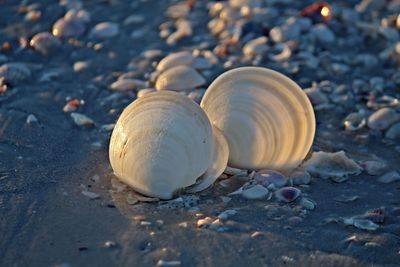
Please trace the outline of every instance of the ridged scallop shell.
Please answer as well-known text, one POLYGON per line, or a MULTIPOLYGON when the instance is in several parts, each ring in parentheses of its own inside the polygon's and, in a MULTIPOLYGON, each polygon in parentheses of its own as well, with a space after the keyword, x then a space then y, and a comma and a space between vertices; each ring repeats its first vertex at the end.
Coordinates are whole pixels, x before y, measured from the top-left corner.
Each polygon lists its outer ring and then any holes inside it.
POLYGON ((185 96, 175 92, 164 91, 148 94, 131 103, 123 112, 117 122, 113 131, 110 143, 109 154, 110 162, 116 176, 122 181, 141 193, 146 195, 163 199, 170 199, 177 190, 193 185, 196 181, 210 166, 213 152, 213 142, 212 127, 204 111, 196 104, 185 96))
POLYGON ((299 165, 306 156, 312 144, 315 132, 315 119, 312 106, 306 95, 296 83, 287 77, 275 71, 259 67, 243 67, 226 72, 220 76, 210 85, 205 94, 200 105, 206 112, 212 123, 223 132, 228 141, 230 154, 228 165, 232 167, 257 170, 264 169, 271 169, 284 171, 293 169, 299 165))
POLYGON ((157 90, 170 90, 179 91, 190 90, 200 86, 204 85, 206 81, 196 70, 187 66, 181 65, 169 69, 160 74, 160 75, 157 79, 155 86, 157 90))
POLYGON ((156 70, 161 72, 173 67, 181 65, 185 65, 189 66, 194 62, 194 58, 192 54, 186 51, 182 51, 180 52, 173 53, 163 58, 158 64, 156 68, 156 70))
POLYGON ((207 170, 199 179, 199 183, 197 183, 186 190, 185 191, 189 193, 193 193, 201 191, 211 186, 224 171, 227 165, 229 154, 229 148, 226 139, 220 130, 213 126, 213 137, 214 139, 213 156, 211 164, 207 170))

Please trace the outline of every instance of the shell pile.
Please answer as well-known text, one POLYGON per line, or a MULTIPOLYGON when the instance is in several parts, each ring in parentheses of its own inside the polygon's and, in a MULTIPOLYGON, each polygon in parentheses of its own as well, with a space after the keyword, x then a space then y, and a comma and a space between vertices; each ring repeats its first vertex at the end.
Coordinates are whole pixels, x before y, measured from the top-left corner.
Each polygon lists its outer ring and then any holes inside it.
MULTIPOLYGON (((192 193, 207 189, 223 173, 227 165, 238 168, 256 170, 268 168, 278 170, 291 170, 297 167, 304 159, 311 147, 315 131, 315 121, 312 107, 306 95, 297 84, 285 76, 272 70, 258 67, 244 67, 229 71, 221 75, 211 84, 199 106, 187 97, 170 89, 183 90, 187 83, 196 83, 196 78, 180 84, 169 83, 169 79, 163 79, 162 75, 170 76, 169 71, 182 76, 187 71, 194 71, 185 64, 170 68, 161 74, 157 81, 156 86, 159 91, 146 94, 129 105, 123 112, 115 126, 110 143, 110 161, 115 174, 119 179, 142 194, 163 199, 172 198, 176 192, 186 188, 186 192, 192 193)), ((165 59, 158 64, 158 69, 163 70, 175 60, 189 64, 192 60, 189 55, 180 53, 173 58, 165 59)))

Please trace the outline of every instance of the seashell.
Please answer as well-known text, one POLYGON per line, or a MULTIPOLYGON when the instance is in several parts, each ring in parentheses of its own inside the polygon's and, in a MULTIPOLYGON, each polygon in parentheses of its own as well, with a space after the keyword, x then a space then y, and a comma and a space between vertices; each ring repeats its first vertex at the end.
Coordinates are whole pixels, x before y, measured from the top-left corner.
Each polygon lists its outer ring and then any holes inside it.
POLYGON ((73 64, 73 70, 76 72, 82 72, 89 68, 90 66, 90 62, 88 61, 78 61, 73 64))
POLYGON ((268 47, 267 44, 268 40, 267 37, 263 36, 249 41, 244 45, 243 50, 243 54, 248 57, 253 57, 258 55, 262 55, 263 53, 267 51, 268 47))
POLYGON ((147 82, 135 79, 118 79, 118 80, 111 84, 110 87, 111 90, 121 91, 126 92, 138 89, 139 88, 145 88, 148 86, 147 82))
POLYGON ((37 51, 44 55, 47 55, 56 50, 61 44, 61 42, 56 38, 54 36, 47 32, 42 32, 33 36, 29 43, 31 47, 32 47, 37 51))
POLYGON ((155 86, 157 90, 173 90, 177 91, 190 90, 203 85, 207 82, 197 71, 192 68, 187 66, 181 65, 182 66, 177 66, 169 69, 159 75, 156 82, 155 86))
POLYGON ((193 185, 198 177, 205 173, 210 165, 213 152, 213 138, 212 127, 204 111, 196 104, 185 96, 175 92, 164 91, 149 94, 134 101, 123 111, 115 126, 110 141, 109 156, 112 167, 116 176, 122 181, 144 195, 166 199, 170 199, 177 190, 193 185))
POLYGON ((179 41, 185 37, 193 35, 192 34, 192 28, 191 23, 189 20, 183 19, 179 19, 179 20, 175 22, 176 31, 169 36, 168 37, 165 42, 169 45, 174 45, 179 41))
POLYGON ((183 17, 187 17, 189 15, 190 9, 189 5, 185 2, 183 1, 168 7, 167 11, 166 12, 167 16, 173 19, 178 19, 183 17))
POLYGON ((142 89, 137 92, 137 98, 140 98, 150 93, 156 92, 156 89, 152 88, 144 88, 146 89, 142 89))
POLYGON ((311 180, 311 175, 305 170, 301 169, 297 169, 289 173, 289 178, 293 184, 294 185, 306 185, 310 184, 311 180))
POLYGON ((52 34, 57 37, 62 38, 78 37, 79 36, 83 34, 85 30, 85 26, 84 25, 80 20, 76 19, 69 19, 61 18, 55 22, 52 28, 52 34))
POLYGON ((301 192, 298 188, 292 187, 284 187, 282 188, 281 188, 276 191, 275 192, 275 197, 276 197, 278 201, 280 201, 288 203, 292 202, 298 198, 301 194, 301 192))
POLYGON ((366 125, 367 120, 358 112, 353 112, 355 113, 351 113, 345 118, 343 123, 346 130, 349 131, 354 131, 358 130, 362 128, 366 125))
POLYGON ((288 181, 287 177, 276 171, 270 170, 261 170, 256 173, 254 177, 254 181, 257 183, 267 187, 271 184, 273 184, 277 189, 286 185, 288 181))
POLYGON ((307 155, 313 141, 315 130, 315 120, 312 106, 306 95, 297 84, 284 75, 269 69, 257 67, 243 67, 228 71, 217 78, 208 88, 200 104, 205 111, 213 124, 222 131, 228 142, 230 152, 228 165, 237 168, 258 170, 263 169, 270 169, 282 171, 296 168, 307 155))
POLYGON ((258 199, 262 199, 266 198, 269 194, 269 190, 261 185, 256 185, 247 189, 244 189, 241 193, 242 196, 247 199, 254 200, 258 199))
POLYGON ((184 65, 189 66, 193 63, 194 59, 193 55, 190 53, 186 51, 181 51, 183 52, 179 52, 173 53, 163 58, 158 64, 156 68, 157 71, 162 72, 173 67, 179 66, 180 65, 184 65))
POLYGON ((390 108, 381 108, 372 114, 368 119, 368 127, 375 130, 384 130, 390 127, 391 125, 400 120, 400 116, 394 109, 390 108))
POLYGON ((83 23, 89 23, 91 19, 89 12, 85 10, 81 9, 71 9, 64 15, 64 19, 71 20, 77 20, 83 23))
POLYGON ((89 35, 94 38, 104 39, 111 38, 119 34, 119 26, 117 23, 109 22, 103 22, 98 24, 91 30, 89 35))
POLYGON ((196 89, 192 91, 187 95, 188 97, 189 98, 195 102, 199 104, 204 95, 206 90, 204 89, 196 89))
POLYGON ((220 130, 213 126, 213 141, 214 145, 213 152, 213 157, 210 165, 205 173, 199 178, 200 182, 188 188, 185 192, 192 193, 198 192, 203 190, 211 186, 224 171, 227 165, 229 153, 229 149, 228 144, 224 136, 220 130))
POLYGON ((30 78, 31 76, 31 71, 27 64, 18 62, 13 62, 11 63, 7 63, 0 66, 0 78, 3 78, 4 82, 9 83, 13 85, 15 85, 21 82, 30 78))
POLYGON ((347 157, 344 151, 332 153, 320 151, 318 152, 313 152, 311 158, 303 164, 306 170, 312 174, 318 176, 322 178, 329 178, 337 182, 342 182, 346 180, 348 176, 353 175, 359 175, 363 169, 355 162, 347 157))

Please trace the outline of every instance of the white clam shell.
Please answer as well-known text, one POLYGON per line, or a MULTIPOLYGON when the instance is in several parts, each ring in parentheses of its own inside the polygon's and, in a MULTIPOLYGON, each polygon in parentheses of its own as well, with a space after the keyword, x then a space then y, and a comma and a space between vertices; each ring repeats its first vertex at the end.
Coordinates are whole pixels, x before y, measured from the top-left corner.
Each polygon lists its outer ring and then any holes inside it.
POLYGON ((194 184, 197 178, 206 172, 211 163, 213 151, 213 144, 212 127, 204 111, 196 104, 185 96, 175 92, 163 91, 145 95, 132 103, 124 110, 116 124, 110 142, 109 154, 111 165, 115 174, 119 179, 144 195, 166 199, 171 198, 176 191, 194 184))
POLYGON ((242 67, 227 72, 218 77, 209 87, 202 100, 201 105, 214 125, 222 131, 228 142, 230 152, 228 165, 236 168, 253 169, 271 169, 284 171, 293 169, 299 165, 306 156, 312 144, 315 132, 315 119, 312 106, 306 95, 296 83, 287 77, 273 70, 257 67, 242 67))
POLYGON ((161 72, 173 67, 181 65, 184 65, 191 66, 194 60, 194 59, 193 55, 189 52, 185 51, 181 51, 181 52, 172 53, 161 60, 158 64, 156 68, 157 71, 161 72))
POLYGON ((227 141, 221 131, 214 126, 213 129, 214 146, 213 151, 213 156, 211 164, 207 170, 199 179, 199 183, 192 186, 185 190, 186 192, 191 193, 199 192, 211 186, 224 171, 227 165, 229 154, 229 149, 227 141))
POLYGON ((179 91, 190 90, 200 86, 204 85, 206 81, 196 70, 187 66, 181 65, 169 69, 159 75, 156 82, 155 86, 157 90, 170 90, 179 91))

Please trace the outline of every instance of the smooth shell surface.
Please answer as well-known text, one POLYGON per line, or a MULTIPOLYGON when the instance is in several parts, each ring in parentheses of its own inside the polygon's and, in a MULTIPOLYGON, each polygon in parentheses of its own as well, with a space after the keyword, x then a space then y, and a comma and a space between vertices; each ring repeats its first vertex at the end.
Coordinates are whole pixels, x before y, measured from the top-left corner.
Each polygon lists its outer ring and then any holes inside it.
POLYGON ((200 182, 192 186, 185 191, 189 193, 193 193, 201 191, 211 186, 224 171, 227 165, 229 153, 229 149, 228 144, 224 136, 220 130, 215 127, 213 127, 214 146, 213 151, 213 158, 211 164, 207 170, 199 179, 200 182))
POLYGON ((306 95, 296 83, 287 77, 273 70, 257 67, 242 67, 227 72, 218 77, 209 87, 204 96, 200 105, 206 112, 212 124, 221 130, 227 139, 230 153, 228 165, 236 168, 251 169, 260 169, 289 170, 298 166, 306 156, 312 144, 315 132, 315 118, 312 106, 306 95))
POLYGON ((190 90, 205 84, 206 80, 194 69, 190 67, 184 65, 180 65, 169 69, 160 74, 160 75, 157 79, 155 86, 157 90, 170 90, 179 91, 190 90))
POLYGON ((194 58, 190 52, 185 51, 181 51, 181 52, 172 53, 161 60, 158 64, 156 68, 156 70, 161 72, 173 67, 180 65, 185 65, 189 66, 193 64, 194 58))
POLYGON ((211 163, 213 144, 212 127, 204 111, 196 104, 185 96, 175 92, 164 91, 148 94, 131 103, 122 113, 116 124, 111 138, 109 152, 110 162, 115 174, 120 180, 129 185, 137 191, 143 194, 164 199, 170 199, 176 190, 193 185, 198 177, 205 173, 211 163))

